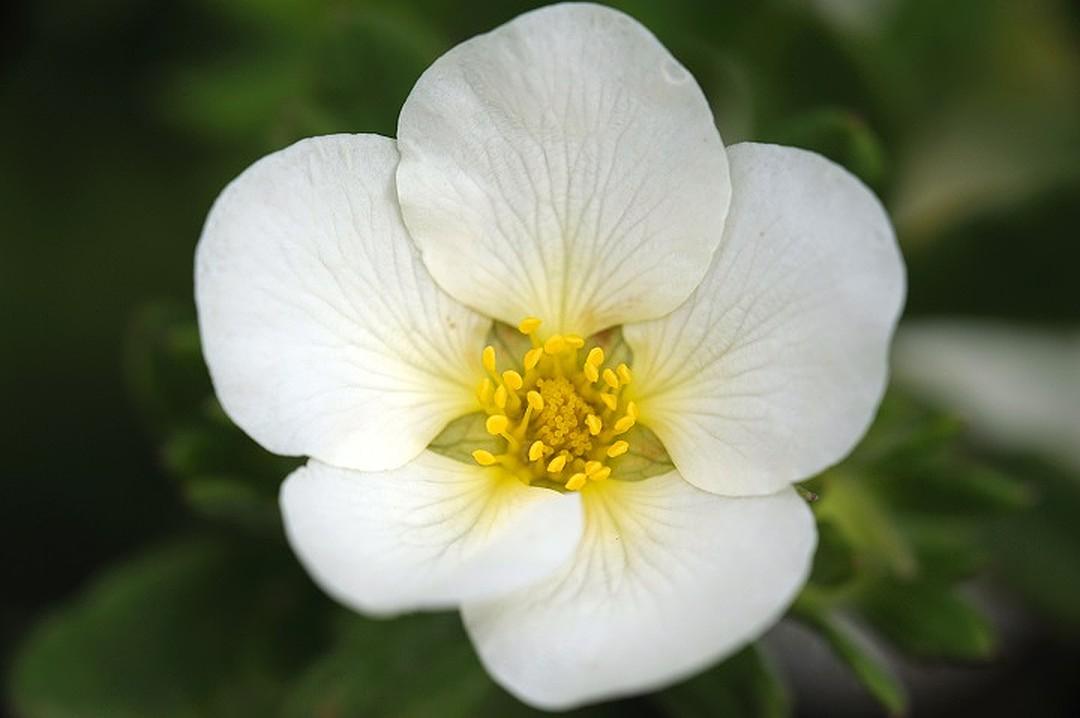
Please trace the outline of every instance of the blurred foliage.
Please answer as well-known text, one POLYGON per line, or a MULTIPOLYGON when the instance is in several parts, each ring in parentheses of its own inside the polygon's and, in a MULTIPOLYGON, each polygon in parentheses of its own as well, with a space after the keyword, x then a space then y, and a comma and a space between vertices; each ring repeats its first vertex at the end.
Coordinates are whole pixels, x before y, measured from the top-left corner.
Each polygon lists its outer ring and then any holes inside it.
MULTIPOLYGON (((444 50, 535 5, 521 0, 462 5, 448 0, 186 0, 166 5, 126 0, 80 3, 47 0, 5 10, 0 161, 4 241, 0 248, 0 298, 6 351, 0 354, 0 391, 14 420, 2 440, 12 479, 4 482, 6 594, 2 635, 20 645, 7 686, 16 714, 25 716, 140 715, 534 715, 489 682, 452 614, 374 622, 343 612, 312 586, 283 542, 276 501, 279 482, 299 463, 262 452, 226 419, 209 389, 191 306, 191 255, 204 214, 220 188, 255 158, 307 135, 335 132, 394 132, 398 109, 418 75, 444 50), (29 632, 24 627, 41 602, 68 597, 29 632), (100 564, 128 559, 95 577, 100 564)), ((711 100, 726 141, 774 141, 815 149, 851 169, 879 193, 895 218, 909 267, 909 315, 960 312, 1059 323, 1080 321, 1074 276, 1080 247, 1073 239, 1080 216, 1080 14, 1064 1, 770 0, 756 4, 630 0, 615 4, 640 18, 692 70, 711 100)), ((889 713, 903 713, 910 701, 890 651, 932 662, 982 662, 995 657, 1002 641, 973 595, 973 579, 1012 592, 1075 647, 1080 625, 1080 480, 1032 456, 1009 455, 971 442, 961 423, 893 391, 864 442, 849 459, 805 484, 819 522, 820 545, 810 582, 793 609, 889 713)), ((786 716, 794 707, 765 647, 752 647, 699 676, 658 694, 578 711, 579 715, 786 716)))

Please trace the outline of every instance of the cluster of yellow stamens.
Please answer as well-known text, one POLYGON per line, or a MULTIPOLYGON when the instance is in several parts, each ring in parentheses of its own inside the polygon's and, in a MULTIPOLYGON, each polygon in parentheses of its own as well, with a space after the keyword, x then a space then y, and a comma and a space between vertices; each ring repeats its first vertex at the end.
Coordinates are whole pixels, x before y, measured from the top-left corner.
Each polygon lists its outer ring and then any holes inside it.
POLYGON ((521 370, 498 371, 494 346, 483 349, 482 363, 487 375, 478 386, 477 397, 488 416, 485 425, 487 432, 506 441, 505 451, 497 455, 481 448, 471 452, 475 461, 482 466, 500 465, 530 482, 543 479, 557 483, 572 491, 580 490, 590 481, 602 481, 611 475, 610 461, 626 453, 630 444, 620 437, 633 427, 638 417, 636 404, 623 396, 623 389, 633 381, 630 369, 624 362, 613 368, 604 368, 605 352, 598 346, 591 347, 582 361, 579 354, 586 344, 581 336, 555 334, 542 341, 538 335, 541 320, 529 316, 517 328, 531 340, 532 346, 521 359, 521 370))

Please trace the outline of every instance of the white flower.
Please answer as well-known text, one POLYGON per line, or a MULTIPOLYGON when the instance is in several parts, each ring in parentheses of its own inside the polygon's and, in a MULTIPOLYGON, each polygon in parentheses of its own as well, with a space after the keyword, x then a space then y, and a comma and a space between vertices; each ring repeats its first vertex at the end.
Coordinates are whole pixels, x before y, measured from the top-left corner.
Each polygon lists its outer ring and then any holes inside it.
POLYGON ((342 602, 371 615, 458 606, 481 659, 494 678, 527 703, 556 709, 669 684, 742 647, 779 617, 804 582, 815 543, 813 516, 790 485, 838 461, 864 433, 884 389, 887 347, 904 295, 903 267, 887 217, 871 193, 846 171, 810 152, 753 143, 724 148, 705 97, 691 76, 644 27, 618 11, 587 4, 543 8, 451 49, 421 76, 401 111, 397 141, 372 135, 340 135, 304 140, 255 163, 224 191, 212 209, 197 251, 196 294, 206 357, 220 402, 237 424, 272 452, 313 457, 282 486, 281 503, 289 540, 316 582, 342 602), (484 411, 491 442, 466 462, 426 449, 452 419, 484 411), (665 446, 675 468, 643 480, 624 481, 639 427, 649 427, 665 446), (533 348, 514 357, 484 349, 493 319, 519 327, 533 348), (619 325, 633 357, 620 364, 606 331, 593 351, 583 338, 619 325))

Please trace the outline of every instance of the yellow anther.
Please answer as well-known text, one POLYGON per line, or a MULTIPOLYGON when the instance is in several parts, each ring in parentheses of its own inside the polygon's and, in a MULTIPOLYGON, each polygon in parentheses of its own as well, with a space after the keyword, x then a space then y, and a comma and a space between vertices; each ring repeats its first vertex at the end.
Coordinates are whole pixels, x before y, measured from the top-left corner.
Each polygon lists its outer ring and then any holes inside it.
POLYGON ((546 353, 552 355, 560 354, 566 350, 568 345, 566 339, 561 335, 557 334, 550 337, 544 344, 543 348, 546 353))
POLYGON ((634 401, 629 401, 626 407, 626 415, 632 417, 636 421, 639 417, 638 407, 634 401))
POLYGON ((587 481, 586 473, 574 473, 565 484, 565 489, 572 491, 577 491, 584 487, 587 481))
POLYGON ((537 330, 542 323, 542 320, 538 318, 530 316, 521 321, 518 326, 518 330, 523 334, 530 335, 537 330))
POLYGON ((486 378, 481 383, 477 393, 480 402, 485 405, 490 401, 494 385, 490 379, 486 378))
POLYGON ((623 384, 632 384, 632 373, 629 367, 624 363, 620 363, 617 368, 617 373, 623 384))
POLYGON ((536 440, 530 445, 528 452, 528 457, 530 461, 537 461, 543 457, 545 446, 542 441, 536 440))
POLYGON ((613 389, 619 389, 619 380, 615 372, 609 368, 603 370, 602 376, 605 383, 613 389))
POLYGON ((532 390, 527 393, 527 398, 528 404, 533 410, 538 412, 544 410, 544 401, 540 393, 534 390, 532 390))
POLYGON ((550 461, 547 466, 547 471, 551 473, 558 473, 562 471, 565 466, 568 457, 564 454, 560 454, 550 461))
POLYGON ((583 367, 583 373, 590 384, 591 383, 595 383, 599 378, 599 372, 596 366, 587 362, 583 367))
POLYGON ((595 367, 601 366, 604 362, 605 355, 603 349, 597 346, 590 349, 586 359, 586 364, 595 367))
POLYGON ((477 449, 472 452, 472 456, 477 463, 482 466, 490 466, 496 463, 496 457, 491 452, 481 449, 477 449))
POLYGON ((496 353, 494 347, 489 345, 483 349, 482 356, 482 363, 485 369, 489 372, 495 372, 496 366, 496 353))
POLYGON ((579 349, 583 347, 585 343, 584 339, 578 335, 569 334, 564 336, 564 340, 568 346, 574 349, 579 349))
POLYGON ((499 414, 489 416, 485 423, 485 427, 488 433, 494 435, 499 435, 505 432, 509 425, 509 420, 507 416, 499 414))
POLYGON ((607 449, 606 454, 608 457, 613 458, 626 454, 629 448, 629 443, 623 440, 619 440, 614 443, 607 449))
MULTIPOLYGON (((615 395, 611 394, 601 394, 600 398, 607 408, 613 411, 615 411, 617 407, 617 399, 615 395)), ((496 394, 497 397, 497 391, 496 394)))
POLYGON ((616 421, 614 425, 614 430, 616 434, 620 434, 624 433, 634 426, 635 420, 632 416, 627 415, 616 421))
POLYGON ((540 346, 527 351, 523 360, 523 365, 526 371, 530 371, 536 367, 543 355, 544 351, 540 346))
POLYGON ((612 471, 611 467, 605 466, 593 474, 589 474, 588 478, 594 481, 602 481, 608 478, 612 471))
POLYGON ((508 370, 503 372, 502 376, 503 382, 510 390, 517 391, 523 386, 523 379, 518 372, 512 370, 508 370))
POLYGON ((586 462, 584 468, 585 473, 590 476, 594 474, 602 468, 603 468, 603 464, 598 461, 592 460, 586 462))
POLYGON ((507 404, 508 394, 505 385, 501 385, 494 391, 493 400, 496 406, 501 409, 505 408, 507 404))
POLYGON ((595 436, 599 434, 602 429, 603 425, 601 418, 593 414, 591 414, 585 417, 585 422, 591 435, 595 436))

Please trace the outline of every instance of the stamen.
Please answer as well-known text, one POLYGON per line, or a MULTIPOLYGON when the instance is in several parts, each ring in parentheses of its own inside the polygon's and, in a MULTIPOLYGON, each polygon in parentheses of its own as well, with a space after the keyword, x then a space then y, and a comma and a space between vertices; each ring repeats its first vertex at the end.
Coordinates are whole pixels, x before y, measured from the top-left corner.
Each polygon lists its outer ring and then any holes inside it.
POLYGON ((497 354, 494 346, 484 346, 481 357, 486 376, 478 383, 476 394, 486 414, 485 431, 507 442, 504 454, 478 448, 470 454, 476 463, 485 467, 498 465, 528 483, 540 478, 561 484, 564 491, 580 491, 591 481, 603 481, 613 474, 608 461, 628 453, 629 441, 615 438, 628 433, 638 422, 638 405, 624 399, 623 390, 632 380, 632 374, 625 362, 605 369, 605 351, 596 345, 589 349, 582 363, 577 352, 585 346, 585 340, 576 334, 553 334, 542 340, 538 335, 542 320, 530 316, 519 322, 518 331, 528 336, 533 345, 522 357, 521 366, 497 372, 497 354))
POLYGON ((587 478, 585 473, 574 473, 566 483, 565 486, 569 491, 578 491, 586 484, 587 478))
POLYGON ((551 473, 558 473, 562 471, 566 464, 567 458, 565 454, 560 454, 549 462, 547 466, 547 471, 551 473))
POLYGON ((546 448, 543 442, 539 440, 535 440, 531 445, 528 451, 528 457, 530 461, 537 461, 543 457, 545 448, 546 448))
POLYGON ((528 351, 524 356, 523 365, 527 373, 536 367, 544 353, 543 347, 537 347, 528 351))
POLYGON ((506 432, 509 425, 509 420, 507 416, 499 414, 495 414, 488 417, 485 423, 485 427, 488 433, 492 435, 500 435, 506 432))
POLYGON ((556 355, 565 351, 568 345, 565 337, 561 335, 557 334, 550 337, 544 344, 543 348, 545 353, 551 355, 556 355))
POLYGON ((619 440, 614 443, 607 449, 606 454, 609 458, 615 458, 628 452, 629 447, 629 443, 623 440, 619 440))
POLYGON ((490 400, 492 395, 493 387, 494 386, 490 379, 485 377, 478 389, 477 395, 481 404, 487 404, 490 400))
POLYGON ((599 378, 599 372, 596 366, 587 362, 583 367, 583 374, 590 384, 595 383, 599 378))
POLYGON ((518 328, 519 332, 526 335, 530 335, 538 329, 543 322, 538 318, 529 316, 525 318, 519 323, 518 328))
POLYGON ((612 472, 612 468, 609 466, 605 466, 593 474, 589 474, 588 478, 593 481, 602 481, 606 479, 610 476, 612 472))
POLYGON ((543 410, 545 405, 541 394, 534 390, 532 390, 527 393, 527 400, 529 407, 538 412, 543 410))

